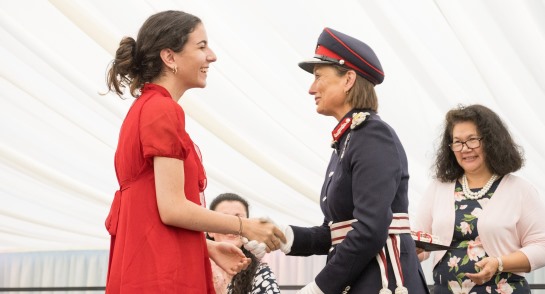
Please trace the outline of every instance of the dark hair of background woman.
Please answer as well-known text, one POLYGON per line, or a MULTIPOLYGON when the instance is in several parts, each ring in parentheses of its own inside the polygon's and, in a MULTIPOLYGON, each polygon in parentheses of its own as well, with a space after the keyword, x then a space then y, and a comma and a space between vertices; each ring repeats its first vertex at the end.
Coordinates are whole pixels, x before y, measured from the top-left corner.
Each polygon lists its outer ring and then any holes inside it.
POLYGON ((476 125, 477 131, 482 139, 481 144, 485 154, 485 163, 492 173, 502 176, 520 169, 524 163, 523 151, 521 147, 514 142, 507 128, 499 116, 487 107, 478 104, 474 104, 466 107, 461 105, 457 108, 446 113, 444 130, 435 162, 435 177, 442 182, 450 182, 460 178, 465 172, 458 163, 454 154, 449 145, 452 143, 452 133, 455 124, 462 122, 472 122, 476 125))
MULTIPOLYGON (((241 249, 246 256, 252 260, 250 264, 247 269, 240 272, 233 277, 231 281, 231 285, 233 289, 232 293, 251 293, 253 284, 253 280, 260 262, 254 255, 243 247, 241 249)), ((218 205, 222 202, 227 201, 236 201, 242 203, 246 210, 247 217, 249 217, 249 203, 245 199, 238 195, 233 193, 223 193, 218 196, 211 202, 210 206, 210 210, 215 210, 218 205)))

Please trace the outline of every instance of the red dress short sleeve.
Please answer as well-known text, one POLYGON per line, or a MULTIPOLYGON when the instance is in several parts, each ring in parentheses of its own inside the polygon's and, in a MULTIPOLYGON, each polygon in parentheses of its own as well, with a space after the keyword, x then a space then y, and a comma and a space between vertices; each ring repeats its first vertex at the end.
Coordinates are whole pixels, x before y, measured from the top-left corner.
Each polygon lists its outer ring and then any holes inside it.
POLYGON ((190 146, 188 140, 184 138, 185 132, 185 119, 183 110, 171 97, 163 97, 156 99, 149 99, 142 108, 140 122, 140 132, 143 154, 145 158, 156 156, 170 157, 185 160, 187 157, 190 146))
POLYGON ((165 89, 158 85, 146 84, 142 90, 142 94, 131 107, 122 125, 115 157, 115 168, 120 188, 115 194, 110 211, 106 221, 106 227, 111 236, 110 255, 106 290, 106 294, 129 293, 182 293, 191 294, 214 293, 210 262, 204 233, 166 225, 161 220, 157 205, 153 164, 153 156, 160 156, 176 158, 184 161, 184 191, 187 199, 200 205, 206 179, 200 159, 191 139, 185 130, 184 115, 182 107, 174 101, 165 89))

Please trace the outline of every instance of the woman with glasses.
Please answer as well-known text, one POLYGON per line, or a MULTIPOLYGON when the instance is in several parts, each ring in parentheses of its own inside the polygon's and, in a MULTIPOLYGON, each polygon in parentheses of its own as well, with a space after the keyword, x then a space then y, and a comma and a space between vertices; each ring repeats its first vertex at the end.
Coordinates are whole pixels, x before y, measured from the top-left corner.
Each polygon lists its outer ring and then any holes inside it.
MULTIPOLYGON (((446 114, 442 138, 435 160, 435 181, 430 185, 422 199, 414 229, 436 235, 451 249, 436 252, 433 261, 434 294, 449 293, 530 293, 530 289, 523 274, 545 266, 545 222, 541 221, 545 208, 535 188, 525 180, 512 174, 521 168, 523 164, 522 150, 513 140, 507 128, 498 115, 488 108, 481 105, 454 108, 446 114)), ((429 258, 429 252, 419 252, 421 260, 429 258)))

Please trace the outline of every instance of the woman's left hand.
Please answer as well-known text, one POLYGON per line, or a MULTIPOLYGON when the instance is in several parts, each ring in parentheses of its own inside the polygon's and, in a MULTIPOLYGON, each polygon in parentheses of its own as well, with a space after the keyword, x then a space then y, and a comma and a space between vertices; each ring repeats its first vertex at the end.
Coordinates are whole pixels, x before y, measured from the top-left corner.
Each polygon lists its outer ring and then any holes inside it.
POLYGON ((478 285, 484 284, 493 278, 497 271, 499 265, 497 259, 492 257, 487 257, 476 263, 475 266, 481 269, 478 273, 466 273, 466 276, 472 280, 472 281, 478 285))
POLYGON ((208 241, 209 246, 208 247, 209 253, 214 262, 226 272, 230 275, 235 275, 239 272, 247 268, 251 262, 251 259, 245 256, 241 249, 230 243, 222 242, 208 241))

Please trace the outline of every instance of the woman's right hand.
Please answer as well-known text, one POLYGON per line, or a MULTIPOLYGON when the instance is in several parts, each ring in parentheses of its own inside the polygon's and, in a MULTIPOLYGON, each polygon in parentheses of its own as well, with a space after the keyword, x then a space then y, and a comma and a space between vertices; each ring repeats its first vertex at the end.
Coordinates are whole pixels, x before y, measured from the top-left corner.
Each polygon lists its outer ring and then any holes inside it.
POLYGON ((209 255, 214 262, 229 275, 233 276, 241 271, 246 269, 251 262, 251 259, 246 257, 240 248, 230 243, 224 242, 216 242, 211 240, 207 240, 207 246, 209 253, 209 255))
POLYGON ((266 244, 267 248, 267 252, 270 252, 279 249, 281 245, 281 242, 286 243, 286 238, 282 231, 273 223, 267 218, 251 218, 249 219, 243 219, 243 226, 242 235, 249 240, 255 240, 261 243, 266 244))

